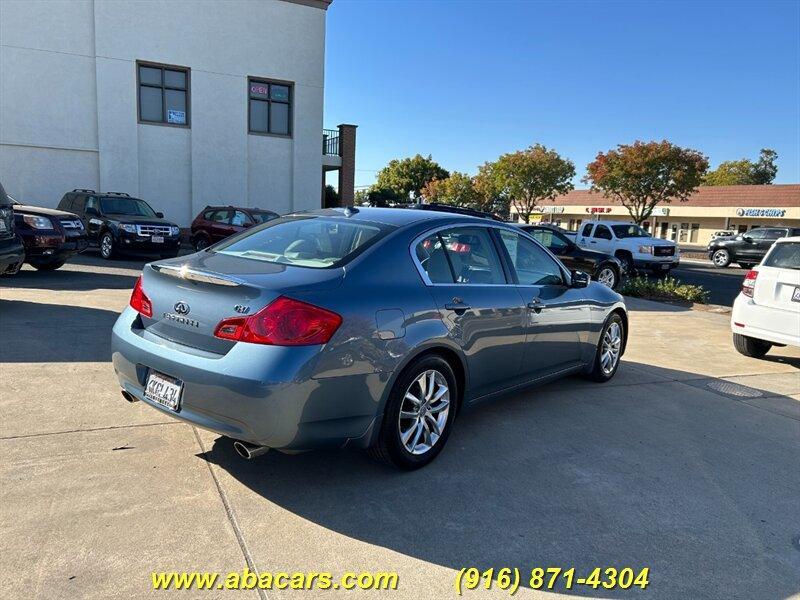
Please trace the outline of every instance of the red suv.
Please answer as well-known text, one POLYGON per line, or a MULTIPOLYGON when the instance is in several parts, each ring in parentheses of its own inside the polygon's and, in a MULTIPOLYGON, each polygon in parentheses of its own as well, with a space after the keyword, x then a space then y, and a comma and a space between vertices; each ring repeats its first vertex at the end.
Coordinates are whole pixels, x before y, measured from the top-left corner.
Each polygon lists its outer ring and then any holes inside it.
POLYGON ((257 208, 245 208, 229 206, 206 206, 191 224, 191 242, 195 249, 199 251, 229 236, 240 232, 249 227, 263 223, 279 217, 277 213, 257 208))

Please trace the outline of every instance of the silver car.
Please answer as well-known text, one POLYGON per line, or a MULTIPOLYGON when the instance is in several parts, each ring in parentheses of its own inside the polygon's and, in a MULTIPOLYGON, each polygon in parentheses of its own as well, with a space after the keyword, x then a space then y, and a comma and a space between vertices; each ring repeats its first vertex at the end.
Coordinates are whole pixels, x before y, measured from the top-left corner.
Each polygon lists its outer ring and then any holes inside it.
POLYGON ((193 255, 147 264, 127 306, 113 328, 113 362, 125 399, 144 402, 176 418, 233 438, 237 452, 248 459, 272 448, 287 451, 349 446, 368 449, 375 456, 406 470, 421 467, 435 458, 445 445, 460 409, 514 390, 578 372, 602 383, 615 375, 626 344, 628 319, 622 296, 578 271, 570 273, 550 252, 517 227, 476 217, 409 209, 351 208, 315 210, 269 221, 193 255))

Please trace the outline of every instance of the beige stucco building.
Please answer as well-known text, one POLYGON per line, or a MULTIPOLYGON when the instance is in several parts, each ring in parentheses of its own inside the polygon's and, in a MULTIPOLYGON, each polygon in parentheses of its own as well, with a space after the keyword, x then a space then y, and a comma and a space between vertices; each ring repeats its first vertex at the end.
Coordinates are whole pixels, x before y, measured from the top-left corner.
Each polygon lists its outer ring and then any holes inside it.
MULTIPOLYGON (((643 225, 657 237, 673 240, 684 246, 705 246, 716 231, 742 232, 759 226, 776 225, 800 227, 800 184, 779 184, 781 185, 700 187, 685 203, 676 201, 656 207, 652 216, 643 225)), ((553 223, 570 230, 577 230, 581 223, 591 219, 633 221, 624 207, 600 194, 585 190, 575 190, 539 207, 531 217, 532 221, 553 223)))

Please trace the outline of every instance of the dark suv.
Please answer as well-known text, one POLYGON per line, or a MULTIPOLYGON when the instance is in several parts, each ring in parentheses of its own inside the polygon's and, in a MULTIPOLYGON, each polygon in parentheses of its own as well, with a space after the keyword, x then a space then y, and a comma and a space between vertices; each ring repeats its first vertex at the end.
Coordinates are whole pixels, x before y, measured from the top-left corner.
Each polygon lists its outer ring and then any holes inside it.
POLYGON ((199 251, 223 239, 252 226, 266 222, 279 217, 278 213, 257 208, 248 208, 229 206, 207 206, 197 216, 191 224, 191 242, 195 249, 199 251))
POLYGON ((48 271, 60 268, 71 257, 87 248, 88 242, 83 222, 75 214, 59 210, 29 205, 23 205, 12 198, 16 230, 22 240, 25 251, 25 261, 37 269, 48 271))
POLYGON ((180 230, 177 225, 164 219, 163 213, 154 211, 147 202, 124 193, 114 192, 96 192, 92 190, 77 189, 65 194, 57 207, 61 210, 72 212, 79 216, 85 225, 90 242, 98 245, 103 258, 109 259, 120 253, 131 254, 156 255, 166 258, 177 256, 180 248, 180 230))
POLYGON ((7 195, 0 183, 0 275, 5 274, 15 274, 21 267, 25 257, 24 247, 18 236, 16 235, 12 201, 7 195))
POLYGON ((748 269, 761 261, 776 240, 784 237, 800 235, 800 228, 784 227, 760 227, 731 238, 718 238, 711 241, 707 248, 710 259, 716 268, 724 268, 735 262, 743 268, 748 269))

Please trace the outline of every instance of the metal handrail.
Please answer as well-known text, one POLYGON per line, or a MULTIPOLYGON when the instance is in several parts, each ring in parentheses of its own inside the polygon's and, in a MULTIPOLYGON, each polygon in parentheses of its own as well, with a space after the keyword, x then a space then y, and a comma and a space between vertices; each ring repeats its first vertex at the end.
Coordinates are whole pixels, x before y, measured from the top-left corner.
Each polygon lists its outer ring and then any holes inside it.
POLYGON ((340 156, 339 131, 336 129, 323 129, 323 145, 322 149, 323 155, 331 155, 340 156))

